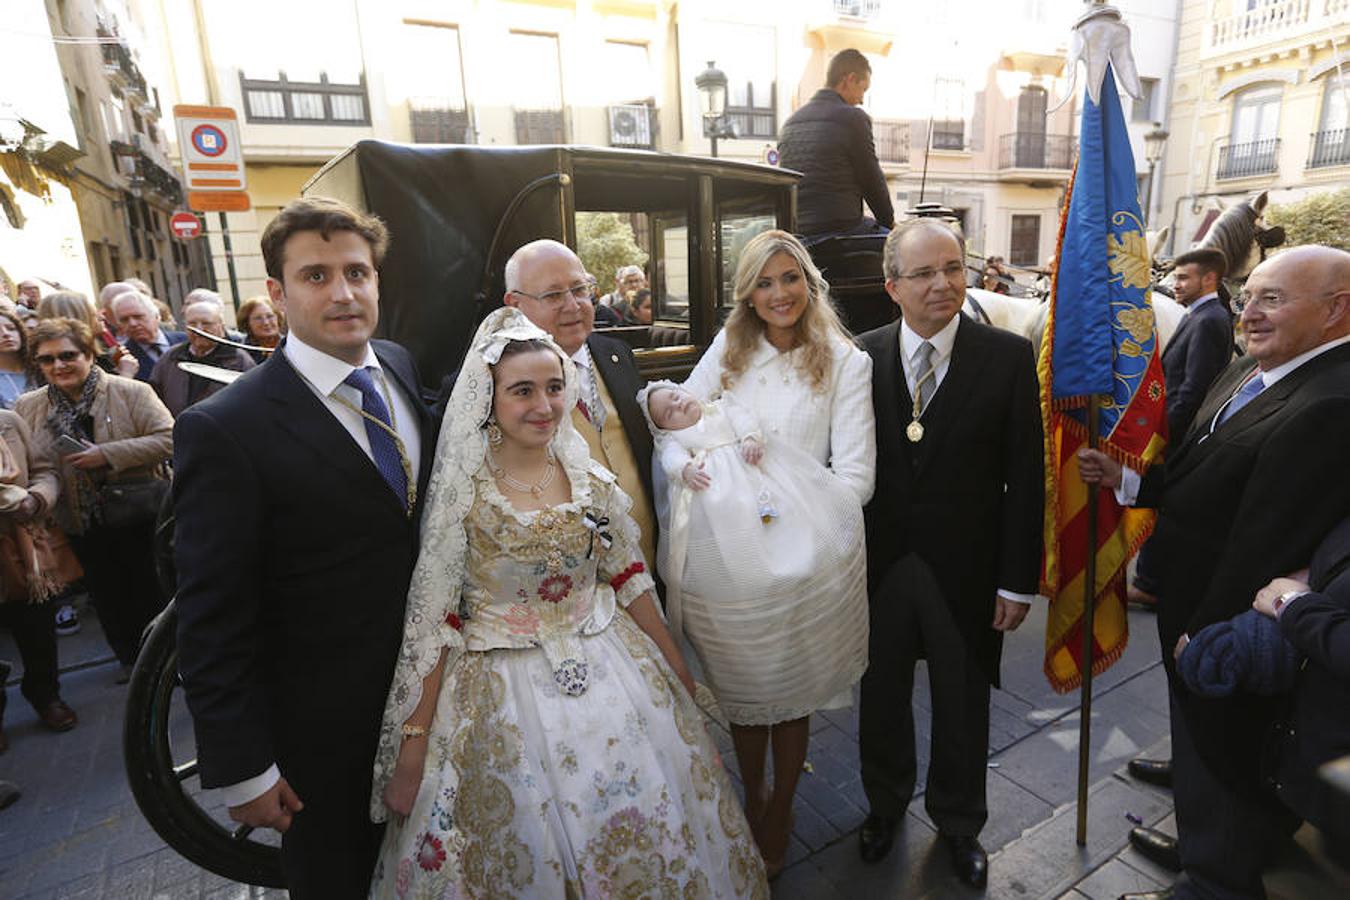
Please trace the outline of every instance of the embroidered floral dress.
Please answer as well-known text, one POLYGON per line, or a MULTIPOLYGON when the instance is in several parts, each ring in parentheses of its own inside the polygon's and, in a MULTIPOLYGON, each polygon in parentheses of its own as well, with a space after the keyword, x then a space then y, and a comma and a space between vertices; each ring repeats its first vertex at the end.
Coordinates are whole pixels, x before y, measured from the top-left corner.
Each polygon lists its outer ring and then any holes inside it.
POLYGON ((605 469, 592 465, 589 470, 568 468, 573 501, 537 512, 517 513, 483 469, 473 479, 474 498, 464 522, 468 549, 461 604, 446 620, 455 634, 431 730, 424 775, 412 812, 405 821, 391 817, 370 892, 379 898, 598 897, 768 897, 763 866, 699 712, 655 645, 621 609, 654 585, 637 548, 637 531, 627 513, 630 502, 605 469))

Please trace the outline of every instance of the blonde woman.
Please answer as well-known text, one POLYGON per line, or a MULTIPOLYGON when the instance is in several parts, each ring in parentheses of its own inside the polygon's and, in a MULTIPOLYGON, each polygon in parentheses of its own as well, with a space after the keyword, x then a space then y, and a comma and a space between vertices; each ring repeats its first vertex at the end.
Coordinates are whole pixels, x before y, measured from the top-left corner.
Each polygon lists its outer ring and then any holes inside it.
POLYGON ((797 781, 806 755, 811 711, 852 705, 852 689, 866 668, 868 624, 861 508, 872 493, 875 469, 874 416, 871 398, 871 363, 842 326, 828 298, 828 288, 803 246, 790 233, 774 230, 753 237, 741 252, 734 279, 735 310, 683 387, 706 402, 729 390, 760 419, 766 458, 778 447, 796 447, 820 464, 820 482, 832 487, 860 515, 843 517, 836 539, 849 542, 855 551, 832 571, 808 573, 773 594, 772 602, 744 602, 686 593, 681 597, 683 629, 700 657, 713 689, 728 716, 746 794, 747 815, 771 874, 782 867, 791 829, 791 810, 797 781), (774 782, 770 791, 765 784, 766 753, 772 743, 774 782))

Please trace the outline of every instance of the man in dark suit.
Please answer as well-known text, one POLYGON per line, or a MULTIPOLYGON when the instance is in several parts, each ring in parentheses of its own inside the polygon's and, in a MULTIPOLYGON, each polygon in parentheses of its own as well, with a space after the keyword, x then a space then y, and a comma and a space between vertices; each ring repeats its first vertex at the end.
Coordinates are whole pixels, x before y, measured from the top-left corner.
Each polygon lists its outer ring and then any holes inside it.
POLYGON ((373 763, 381 719, 401 639, 407 591, 417 552, 418 504, 433 455, 435 427, 421 402, 418 379, 410 355, 396 344, 370 339, 379 319, 377 270, 388 241, 383 223, 334 201, 310 197, 290 203, 268 226, 261 241, 271 299, 287 315, 291 333, 280 351, 222 391, 187 409, 175 427, 175 496, 180 668, 195 729, 203 787, 221 787, 234 820, 282 831, 283 864, 292 898, 365 897, 382 833, 369 817, 373 763))
POLYGON ((115 296, 111 301, 110 309, 117 321, 118 333, 124 336, 124 346, 139 363, 139 369, 135 377, 139 380, 148 381, 156 363, 171 347, 186 341, 186 333, 178 331, 165 331, 160 328, 158 311, 147 297, 137 291, 131 290, 115 296))
POLYGON ((932 696, 932 754, 924 803, 949 851, 958 876, 973 887, 985 885, 988 859, 977 838, 985 822, 990 684, 997 685, 1003 633, 1019 626, 1039 584, 1044 502, 1042 428, 1032 351, 1027 340, 980 324, 960 314, 964 288, 964 242, 946 225, 930 218, 904 222, 886 238, 884 261, 887 290, 902 310, 903 320, 860 336, 873 361, 873 399, 877 423, 877 488, 866 511, 871 637, 870 665, 862 681, 860 735, 863 784, 871 809, 860 833, 862 859, 874 863, 886 855, 915 788, 917 768, 911 694, 916 660, 926 656, 932 696))
POLYGON ((1280 701, 1251 695, 1208 700, 1189 693, 1176 676, 1174 660, 1193 632, 1237 615, 1271 578, 1305 567, 1322 537, 1350 510, 1350 481, 1340 477, 1350 446, 1350 253, 1309 245, 1285 251, 1254 269, 1239 302, 1249 355, 1233 362, 1215 381, 1185 438, 1143 479, 1097 451, 1080 451, 1080 469, 1086 481, 1114 488, 1120 501, 1160 509, 1152 541, 1160 580, 1158 624, 1169 680, 1175 796, 1181 861, 1186 873, 1175 894, 1190 897, 1262 897, 1261 871, 1289 825, 1289 815, 1265 789, 1260 774, 1260 755, 1280 701))
MULTIPOLYGON (((1162 360, 1165 381, 1168 434, 1171 441, 1180 442, 1185 435, 1209 387, 1231 359, 1233 344, 1232 320, 1227 305, 1218 292, 1226 267, 1226 259, 1222 251, 1212 248, 1201 248, 1179 255, 1175 261, 1175 299, 1185 307, 1185 315, 1163 353, 1162 360)), ((1129 601, 1150 606, 1156 604, 1157 579, 1152 570, 1150 553, 1146 543, 1138 556, 1135 577, 1129 593, 1129 601)))
POLYGON ((807 237, 885 233, 894 223, 894 213, 887 182, 877 159, 870 117, 859 107, 870 85, 871 67, 865 56, 855 49, 843 49, 830 60, 825 86, 785 121, 778 140, 782 166, 804 173, 798 188, 798 230, 807 237), (862 207, 864 198, 874 217, 864 217, 862 207))
POLYGON ((616 474, 620 486, 633 499, 631 514, 641 530, 641 547, 647 561, 655 560, 656 522, 652 502, 652 439, 635 396, 645 383, 640 375, 631 349, 622 341, 595 333, 594 279, 589 276, 577 255, 565 245, 548 239, 535 241, 518 249, 506 263, 504 304, 519 308, 535 325, 548 332, 576 364, 581 395, 571 418, 590 448, 592 458, 616 474))
POLYGON ((1350 797, 1329 788, 1319 775, 1319 767, 1350 754, 1350 718, 1344 714, 1350 707, 1350 518, 1345 519, 1322 541, 1311 561, 1306 583, 1295 578, 1276 578, 1258 592, 1253 607, 1278 621, 1281 635, 1306 658, 1293 693, 1291 709, 1276 730, 1274 785, 1277 795, 1296 815, 1320 828, 1335 859, 1350 867, 1350 797))

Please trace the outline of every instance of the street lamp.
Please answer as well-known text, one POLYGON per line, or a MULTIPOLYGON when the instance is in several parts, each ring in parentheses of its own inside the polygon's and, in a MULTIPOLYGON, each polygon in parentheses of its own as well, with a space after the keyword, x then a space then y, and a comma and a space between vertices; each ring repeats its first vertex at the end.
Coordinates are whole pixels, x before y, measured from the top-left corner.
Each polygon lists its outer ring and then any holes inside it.
POLYGON ((717 142, 719 138, 736 137, 735 128, 726 121, 726 105, 728 80, 725 74, 715 67, 714 61, 710 60, 707 68, 695 78, 695 84, 699 94, 700 108, 703 125, 703 135, 711 139, 711 156, 717 158, 717 142))
POLYGON ((1152 197, 1154 190, 1154 179, 1156 166, 1163 157, 1165 145, 1170 134, 1156 121, 1152 130, 1144 136, 1145 156, 1148 166, 1148 188, 1145 198, 1144 220, 1147 225, 1151 217, 1152 197))

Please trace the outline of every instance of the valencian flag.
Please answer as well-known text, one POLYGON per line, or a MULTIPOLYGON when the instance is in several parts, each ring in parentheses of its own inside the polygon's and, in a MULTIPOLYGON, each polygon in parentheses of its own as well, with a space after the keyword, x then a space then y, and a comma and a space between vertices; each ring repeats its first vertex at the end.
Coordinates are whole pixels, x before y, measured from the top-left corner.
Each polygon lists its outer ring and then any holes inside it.
MULTIPOLYGON (((1089 539, 1086 510, 1088 489, 1079 479, 1076 452, 1088 444, 1088 396, 1099 395, 1099 449, 1141 473, 1159 457, 1165 442, 1164 381, 1150 291, 1150 258, 1138 201, 1134 159, 1112 72, 1108 67, 1098 105, 1085 96, 1079 150, 1058 240, 1058 263, 1038 365, 1046 445, 1046 522, 1042 592, 1051 599, 1046 636, 1045 672, 1055 690, 1065 693, 1079 686, 1082 678, 1084 587, 1089 539)), ((1153 513, 1120 507, 1111 492, 1102 490, 1098 498, 1093 673, 1104 671, 1120 657, 1128 640, 1124 579, 1126 564, 1152 529, 1153 513)))

